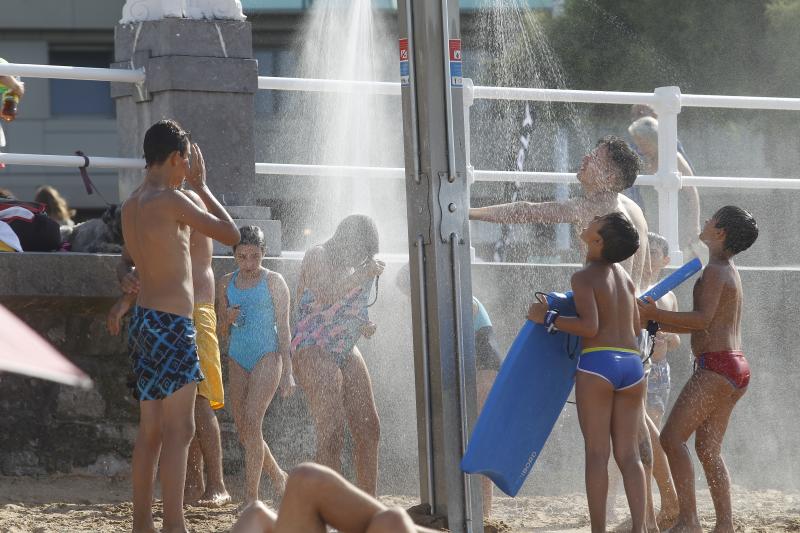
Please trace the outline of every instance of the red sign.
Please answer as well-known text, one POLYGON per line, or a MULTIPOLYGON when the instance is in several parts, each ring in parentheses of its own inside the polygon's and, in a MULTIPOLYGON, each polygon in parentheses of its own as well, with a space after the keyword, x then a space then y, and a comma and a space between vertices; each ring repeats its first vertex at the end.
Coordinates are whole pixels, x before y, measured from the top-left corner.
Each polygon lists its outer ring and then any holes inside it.
POLYGON ((400 61, 408 61, 409 59, 408 38, 404 38, 399 40, 400 61))
POLYGON ((449 39, 449 56, 450 61, 462 61, 461 39, 449 39))

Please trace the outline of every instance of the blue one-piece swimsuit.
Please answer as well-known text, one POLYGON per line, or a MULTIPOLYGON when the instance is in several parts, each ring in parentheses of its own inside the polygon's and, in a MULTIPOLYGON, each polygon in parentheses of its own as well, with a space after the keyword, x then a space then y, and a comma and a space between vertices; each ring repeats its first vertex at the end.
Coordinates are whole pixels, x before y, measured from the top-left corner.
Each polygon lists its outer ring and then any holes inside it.
POLYGON ((254 287, 247 289, 240 289, 235 286, 240 271, 236 270, 227 287, 226 295, 229 307, 239 306, 240 317, 230 330, 229 356, 248 372, 251 372, 258 362, 267 354, 277 352, 279 344, 278 340, 274 305, 265 274, 254 287))

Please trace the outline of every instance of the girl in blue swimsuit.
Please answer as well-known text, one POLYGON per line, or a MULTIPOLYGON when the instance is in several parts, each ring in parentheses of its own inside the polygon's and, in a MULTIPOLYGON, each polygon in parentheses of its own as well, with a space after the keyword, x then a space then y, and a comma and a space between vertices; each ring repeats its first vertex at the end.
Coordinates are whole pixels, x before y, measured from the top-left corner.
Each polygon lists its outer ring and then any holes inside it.
POLYGON ((229 398, 240 441, 245 451, 245 504, 259 499, 259 485, 262 469, 270 476, 275 491, 279 496, 283 493, 287 476, 274 459, 263 437, 262 426, 266 410, 278 389, 283 397, 290 395, 293 387, 291 360, 289 350, 290 339, 289 318, 290 299, 288 288, 282 276, 261 266, 266 249, 264 235, 260 228, 253 226, 240 227, 241 241, 233 250, 238 269, 222 277, 217 291, 220 322, 220 334, 229 336, 229 398))

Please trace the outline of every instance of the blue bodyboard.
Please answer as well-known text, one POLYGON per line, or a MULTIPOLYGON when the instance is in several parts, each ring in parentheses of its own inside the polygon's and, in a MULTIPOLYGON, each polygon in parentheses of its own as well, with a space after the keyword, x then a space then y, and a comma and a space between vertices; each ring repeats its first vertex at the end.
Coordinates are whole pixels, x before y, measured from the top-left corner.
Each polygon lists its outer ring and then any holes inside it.
MULTIPOLYGON (((580 339, 562 332, 548 334, 544 326, 527 320, 508 352, 478 419, 460 466, 464 472, 488 476, 506 495, 515 496, 532 469, 564 406, 573 386, 580 352, 580 339)), ((658 299, 700 270, 703 266, 697 258, 677 270, 643 295, 658 299)), ((576 316, 571 293, 551 293, 547 296, 549 308, 558 309, 561 316, 576 316)))

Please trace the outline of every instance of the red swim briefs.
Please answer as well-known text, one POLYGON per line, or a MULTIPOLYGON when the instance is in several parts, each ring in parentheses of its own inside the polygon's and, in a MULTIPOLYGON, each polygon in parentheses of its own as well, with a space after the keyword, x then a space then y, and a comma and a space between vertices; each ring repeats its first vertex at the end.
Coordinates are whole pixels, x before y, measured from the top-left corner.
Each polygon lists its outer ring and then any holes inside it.
POLYGON ((695 367, 715 372, 725 377, 737 389, 746 387, 749 383, 751 375, 749 364, 742 351, 734 350, 729 351, 709 352, 696 356, 695 367))

